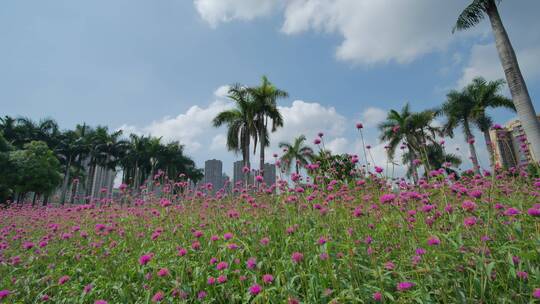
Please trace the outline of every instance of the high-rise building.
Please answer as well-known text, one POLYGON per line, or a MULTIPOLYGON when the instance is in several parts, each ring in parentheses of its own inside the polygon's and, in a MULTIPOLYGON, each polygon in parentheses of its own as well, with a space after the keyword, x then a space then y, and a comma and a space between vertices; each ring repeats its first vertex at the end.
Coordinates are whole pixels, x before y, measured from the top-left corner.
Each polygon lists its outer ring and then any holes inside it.
MULTIPOLYGON (((512 120, 502 128, 496 129, 490 131, 490 138, 494 152, 495 163, 506 168, 526 165, 534 161, 538 161, 532 153, 523 128, 519 120, 512 120)), ((540 116, 537 117, 540 121, 540 116)))
POLYGON ((242 161, 235 161, 233 165, 233 180, 234 186, 239 182, 240 182, 244 183, 247 176, 248 185, 249 184, 253 184, 254 176, 253 172, 245 173, 243 172, 244 166, 244 162, 242 161))
POLYGON ((267 186, 271 186, 271 185, 275 184, 276 180, 276 166, 273 164, 265 163, 263 168, 264 172, 263 171, 264 182, 267 186))
POLYGON ((222 164, 221 160, 212 159, 205 161, 204 176, 204 184, 212 184, 214 190, 217 190, 223 187, 222 164))

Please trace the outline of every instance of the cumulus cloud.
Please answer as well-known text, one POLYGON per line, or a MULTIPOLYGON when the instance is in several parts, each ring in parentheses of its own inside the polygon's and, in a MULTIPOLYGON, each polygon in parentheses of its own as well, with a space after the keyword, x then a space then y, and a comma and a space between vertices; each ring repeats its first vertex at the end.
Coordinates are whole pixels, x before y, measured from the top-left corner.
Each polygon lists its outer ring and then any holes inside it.
POLYGON ((271 134, 271 138, 272 142, 277 143, 283 141, 293 142, 294 138, 302 134, 305 135, 310 143, 316 137, 318 132, 323 132, 326 137, 332 137, 341 136, 345 130, 346 118, 337 112, 334 107, 327 107, 315 102, 307 102, 299 100, 294 100, 291 106, 278 106, 284 120, 284 127, 271 134))
POLYGON ((204 20, 214 27, 221 23, 228 22, 234 20, 249 20, 269 14, 272 10, 281 1, 273 0, 194 0, 194 4, 196 9, 202 18, 204 20))
MULTIPOLYGON (((457 85, 458 89, 463 87, 469 83, 476 77, 481 76, 489 80, 504 79, 504 74, 497 52, 494 42, 488 44, 476 44, 472 47, 468 63, 463 69, 462 75, 458 81, 457 85)), ((540 54, 540 46, 532 46, 518 51, 516 55, 518 59, 522 72, 526 80, 530 80, 538 78, 540 75, 540 57, 537 55, 540 54)))
POLYGON ((427 53, 445 48, 456 36, 450 33, 456 18, 462 9, 468 4, 468 0, 448 1, 418 0, 301 0, 194 0, 194 4, 200 16, 212 26, 216 26, 220 23, 235 20, 248 20, 267 15, 277 8, 282 8, 284 13, 284 21, 281 29, 284 34, 296 34, 312 30, 340 35, 343 39, 342 43, 337 47, 336 58, 361 64, 370 64, 390 62, 408 63, 427 53))
POLYGON ((387 111, 383 109, 375 107, 368 107, 362 112, 361 117, 361 121, 365 127, 376 127, 377 125, 385 120, 387 116, 387 111))

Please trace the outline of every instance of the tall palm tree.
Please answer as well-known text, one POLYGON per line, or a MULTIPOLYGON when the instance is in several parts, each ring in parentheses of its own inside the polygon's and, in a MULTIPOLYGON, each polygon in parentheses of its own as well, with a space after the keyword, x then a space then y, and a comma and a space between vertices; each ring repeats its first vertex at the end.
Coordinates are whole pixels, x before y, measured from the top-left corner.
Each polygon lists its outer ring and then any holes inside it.
MULTIPOLYGON (((448 174, 453 173, 457 174, 457 172, 454 168, 458 167, 461 163, 461 159, 457 155, 445 152, 443 146, 437 143, 431 143, 425 146, 426 155, 433 169, 438 169, 443 168, 448 174)), ((404 163, 410 162, 415 157, 411 151, 408 151, 403 154, 402 158, 404 163)), ((409 166, 407 172, 407 176, 411 177, 414 173, 409 166)), ((428 171, 424 171, 424 175, 427 175, 428 171)))
POLYGON ((447 94, 447 101, 442 106, 439 114, 446 116, 446 121, 443 128, 448 136, 453 137, 455 128, 462 125, 466 141, 469 146, 470 153, 474 171, 478 174, 480 174, 480 168, 476 150, 474 143, 474 139, 471 128, 475 121, 475 114, 474 110, 476 105, 474 101, 468 93, 465 90, 460 92, 455 90, 453 90, 447 94))
POLYGON ((473 79, 472 83, 466 86, 465 90, 472 100, 474 101, 475 107, 473 111, 474 121, 476 125, 483 133, 490 159, 490 165, 494 167, 494 156, 493 148, 490 141, 489 130, 492 125, 492 118, 485 112, 489 108, 494 108, 503 107, 511 110, 515 112, 515 107, 513 101, 499 93, 504 85, 504 80, 488 81, 481 77, 477 78, 473 79))
POLYGON ((290 172, 293 160, 295 164, 295 170, 296 174, 299 174, 299 167, 307 165, 309 157, 314 153, 311 147, 304 145, 306 138, 304 135, 301 135, 295 139, 292 144, 284 142, 279 143, 279 147, 285 151, 281 158, 282 163, 284 167, 283 168, 288 172, 290 172))
POLYGON ((81 138, 77 132, 73 130, 69 130, 61 134, 59 142, 55 152, 61 163, 64 167, 64 176, 61 188, 60 204, 65 204, 66 193, 70 179, 71 171, 73 164, 76 160, 84 151, 84 147, 83 138, 81 138))
POLYGON ((498 11, 497 4, 501 0, 473 0, 471 4, 465 8, 458 18, 454 30, 464 30, 475 26, 487 15, 489 18, 494 35, 497 50, 516 110, 534 155, 536 159, 540 158, 540 125, 524 79, 519 66, 516 55, 498 11))
POLYGON ((250 167, 250 161, 249 157, 250 149, 250 143, 252 138, 256 142, 258 137, 257 128, 255 120, 255 105, 247 88, 237 84, 230 88, 228 97, 235 102, 235 108, 221 112, 213 120, 214 127, 219 127, 226 124, 228 128, 227 133, 227 148, 231 151, 237 152, 241 151, 242 153, 244 166, 250 167))
MULTIPOLYGON (((265 149, 269 144, 268 125, 270 119, 271 122, 271 132, 275 132, 277 128, 283 126, 283 119, 277 107, 277 99, 288 97, 288 93, 275 87, 268 79, 266 76, 263 76, 260 86, 248 88, 248 91, 253 100, 255 109, 255 122, 260 143, 260 172, 262 176, 264 173, 265 149)), ((258 142, 254 142, 254 150, 255 150, 258 142)))
POLYGON ((416 126, 413 126, 412 121, 413 114, 408 103, 406 103, 400 112, 392 109, 387 115, 386 120, 379 124, 378 128, 381 132, 380 136, 380 140, 387 143, 388 148, 387 150, 388 158, 393 159, 395 155, 396 149, 402 145, 405 145, 413 157, 410 158, 409 165, 410 169, 413 173, 412 175, 416 184, 418 177, 416 165, 413 161, 419 157, 417 146, 416 126))

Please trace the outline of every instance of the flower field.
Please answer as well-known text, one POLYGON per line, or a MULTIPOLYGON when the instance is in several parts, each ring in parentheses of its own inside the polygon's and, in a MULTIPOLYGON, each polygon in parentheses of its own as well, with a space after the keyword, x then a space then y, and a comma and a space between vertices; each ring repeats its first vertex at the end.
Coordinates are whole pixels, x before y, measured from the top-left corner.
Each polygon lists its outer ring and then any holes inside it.
POLYGON ((179 191, 185 184, 173 183, 158 195, 149 194, 143 198, 125 194, 120 204, 105 201, 94 204, 35 208, 14 206, 0 210, 0 302, 11 303, 199 303, 391 303, 533 303, 540 299, 540 182, 517 175, 502 173, 495 176, 462 177, 458 182, 437 174, 415 186, 403 183, 394 191, 382 180, 374 176, 347 184, 334 180, 304 181, 293 186, 278 181, 279 195, 273 188, 247 192, 236 188, 234 196, 218 191, 214 196, 198 191, 179 191))

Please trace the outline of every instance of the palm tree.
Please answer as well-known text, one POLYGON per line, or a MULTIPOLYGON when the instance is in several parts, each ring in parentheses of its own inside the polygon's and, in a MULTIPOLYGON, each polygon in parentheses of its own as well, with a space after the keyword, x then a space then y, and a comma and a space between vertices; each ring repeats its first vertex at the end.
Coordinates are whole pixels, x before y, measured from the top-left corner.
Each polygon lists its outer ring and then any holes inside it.
POLYGON ((448 136, 453 137, 453 130, 459 126, 463 127, 465 138, 469 146, 470 153, 474 171, 478 174, 480 174, 480 167, 474 143, 474 138, 471 129, 471 124, 474 124, 476 118, 474 109, 476 105, 474 101, 468 93, 465 90, 460 92, 455 90, 453 90, 447 94, 447 101, 442 106, 439 115, 446 115, 446 121, 443 128, 448 136))
POLYGON ((250 161, 249 157, 250 147, 250 142, 252 138, 257 142, 257 128, 255 120, 255 105, 250 95, 248 89, 237 84, 230 88, 228 97, 235 102, 235 108, 221 112, 213 120, 214 127, 219 127, 227 123, 228 130, 227 133, 227 148, 231 151, 237 152, 241 151, 242 153, 244 166, 250 167, 250 161))
POLYGON ((279 143, 279 147, 283 149, 284 153, 281 158, 284 168, 286 172, 290 172, 293 161, 295 162, 295 170, 296 174, 299 174, 299 167, 307 165, 309 157, 314 153, 311 147, 304 145, 306 138, 303 134, 296 138, 292 144, 284 142, 279 143))
POLYGON ((524 79, 519 66, 516 55, 498 11, 496 0, 473 0, 471 4, 465 8, 458 18, 454 30, 463 30, 476 26, 486 15, 489 17, 492 29, 495 39, 496 46, 509 89, 520 120, 528 140, 532 148, 532 152, 537 160, 540 156, 540 125, 524 79))
POLYGON ((83 140, 76 131, 71 130, 63 132, 60 137, 59 143, 55 152, 61 163, 64 167, 64 176, 61 189, 60 203, 63 204, 65 203, 66 194, 68 186, 70 179, 71 169, 73 164, 80 155, 84 153, 84 149, 83 140))
MULTIPOLYGON (((262 176, 264 174, 265 148, 269 145, 268 124, 270 119, 272 125, 271 132, 275 132, 277 128, 283 126, 283 119, 277 107, 277 98, 284 98, 288 97, 288 93, 275 87, 268 79, 265 75, 262 78, 261 86, 249 88, 247 89, 253 100, 255 109, 255 122, 260 143, 260 172, 262 176)), ((255 150, 258 142, 254 142, 254 150, 255 150)))
POLYGON ((493 148, 490 141, 489 130, 492 125, 492 119, 486 112, 487 108, 494 108, 503 107, 511 110, 515 112, 515 107, 512 100, 500 94, 501 89, 504 84, 504 80, 488 81, 481 77, 473 79, 472 83, 467 86, 465 90, 475 104, 475 108, 473 111, 476 126, 482 131, 486 144, 490 159, 490 164, 492 168, 494 165, 494 156, 493 148))
POLYGON ((414 160, 418 158, 417 140, 415 131, 416 127, 411 123, 413 114, 408 103, 407 102, 400 112, 394 110, 390 110, 385 121, 379 124, 378 128, 381 131, 380 140, 387 143, 388 148, 387 150, 388 158, 393 159, 397 148, 402 145, 406 146, 413 157, 410 158, 409 167, 413 173, 412 175, 415 182, 416 183, 418 179, 417 169, 414 160))
MULTIPOLYGON (((431 143, 425 146, 426 155, 429 160, 429 162, 433 169, 443 168, 448 174, 453 173, 457 174, 457 170, 452 169, 461 165, 461 159, 457 155, 445 152, 443 146, 437 143, 431 143)), ((403 154, 403 163, 409 162, 414 158, 414 154, 408 151, 403 154)), ((414 174, 410 166, 407 171, 407 176, 409 177, 414 174)), ((424 175, 427 175, 428 171, 424 171, 424 175)))

